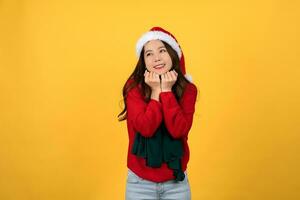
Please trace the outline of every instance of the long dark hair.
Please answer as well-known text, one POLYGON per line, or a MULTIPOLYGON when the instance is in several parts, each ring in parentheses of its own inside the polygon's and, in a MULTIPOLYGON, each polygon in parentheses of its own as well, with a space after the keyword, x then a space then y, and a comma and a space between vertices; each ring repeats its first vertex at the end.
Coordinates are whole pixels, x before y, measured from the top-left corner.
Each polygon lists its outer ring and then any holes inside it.
MULTIPOLYGON (((138 85, 141 85, 141 90, 142 94, 145 98, 145 102, 149 102, 151 94, 151 90, 150 86, 147 85, 144 80, 144 73, 146 69, 145 63, 144 60, 144 48, 143 48, 136 66, 134 70, 127 80, 122 90, 123 94, 123 98, 124 104, 125 106, 123 110, 118 116, 118 120, 121 121, 127 119, 127 109, 126 100, 125 100, 129 91, 133 88, 138 85), (129 84, 127 84, 130 79, 134 80, 129 84)), ((174 93, 177 100, 179 100, 182 96, 186 86, 186 85, 191 82, 185 78, 180 69, 180 61, 178 56, 176 52, 170 45, 163 41, 162 41, 166 48, 172 60, 172 66, 171 70, 175 70, 178 74, 177 79, 175 83, 172 88, 172 92, 174 93)))

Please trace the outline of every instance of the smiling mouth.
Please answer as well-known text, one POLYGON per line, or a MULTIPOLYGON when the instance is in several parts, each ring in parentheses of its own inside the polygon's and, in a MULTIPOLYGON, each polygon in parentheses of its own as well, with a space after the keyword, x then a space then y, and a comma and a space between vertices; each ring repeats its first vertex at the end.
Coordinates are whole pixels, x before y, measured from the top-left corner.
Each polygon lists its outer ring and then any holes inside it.
POLYGON ((166 64, 162 64, 154 66, 155 69, 160 69, 164 67, 165 65, 166 64))

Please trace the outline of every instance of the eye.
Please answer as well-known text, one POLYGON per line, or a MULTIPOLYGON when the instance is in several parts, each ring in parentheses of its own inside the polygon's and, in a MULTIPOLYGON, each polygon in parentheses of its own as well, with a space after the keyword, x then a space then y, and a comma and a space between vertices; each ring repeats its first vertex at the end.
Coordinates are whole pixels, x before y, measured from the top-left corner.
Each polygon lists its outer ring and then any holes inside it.
POLYGON ((160 52, 166 52, 166 50, 165 49, 161 49, 160 52))
POLYGON ((151 53, 147 53, 146 56, 152 55, 151 54, 151 53))

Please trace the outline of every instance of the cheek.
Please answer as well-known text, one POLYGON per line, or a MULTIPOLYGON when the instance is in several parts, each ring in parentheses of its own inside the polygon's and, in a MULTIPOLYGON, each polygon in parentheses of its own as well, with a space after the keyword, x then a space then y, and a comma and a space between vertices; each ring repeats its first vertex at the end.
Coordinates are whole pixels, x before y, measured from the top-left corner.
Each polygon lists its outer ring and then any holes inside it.
POLYGON ((145 64, 146 63, 151 63, 151 59, 148 57, 144 57, 145 64))
POLYGON ((170 57, 167 61, 169 67, 171 68, 172 66, 172 61, 170 57))
POLYGON ((153 60, 148 58, 149 59, 145 59, 145 63, 146 67, 150 70, 151 69, 153 69, 154 61, 153 60))
POLYGON ((145 63, 146 66, 150 66, 150 62, 151 64, 150 60, 145 57, 144 59, 145 63))
POLYGON ((168 55, 166 55, 165 58, 166 62, 172 65, 172 60, 170 56, 168 55))

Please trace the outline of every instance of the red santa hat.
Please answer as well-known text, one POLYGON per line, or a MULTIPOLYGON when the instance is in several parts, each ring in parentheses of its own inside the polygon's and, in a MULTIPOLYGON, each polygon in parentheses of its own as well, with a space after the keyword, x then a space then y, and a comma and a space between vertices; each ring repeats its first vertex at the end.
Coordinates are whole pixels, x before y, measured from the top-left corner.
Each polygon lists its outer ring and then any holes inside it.
POLYGON ((136 44, 136 54, 139 59, 142 50, 144 46, 148 41, 158 39, 163 41, 170 45, 176 52, 180 60, 180 67, 181 71, 187 79, 191 82, 192 82, 192 78, 191 75, 187 74, 186 75, 184 56, 182 50, 175 37, 169 32, 160 27, 153 27, 147 32, 142 35, 139 39, 136 44))

